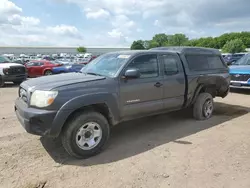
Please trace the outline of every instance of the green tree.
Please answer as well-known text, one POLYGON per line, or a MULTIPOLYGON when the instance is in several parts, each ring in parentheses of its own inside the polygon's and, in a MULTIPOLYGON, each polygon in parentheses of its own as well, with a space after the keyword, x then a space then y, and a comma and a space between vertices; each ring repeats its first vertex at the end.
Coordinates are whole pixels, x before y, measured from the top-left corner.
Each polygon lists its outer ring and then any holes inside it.
POLYGON ((132 50, 136 50, 145 49, 144 45, 144 41, 140 40, 136 40, 138 41, 134 41, 131 46, 130 49, 132 50))
POLYGON ((156 41, 152 43, 155 45, 157 44, 159 45, 155 47, 165 46, 163 45, 168 42, 168 37, 169 39, 168 35, 167 35, 164 33, 159 33, 161 34, 156 34, 152 39, 152 41, 156 41))
POLYGON ((217 46, 216 41, 213 37, 208 37, 204 38, 201 38, 197 40, 197 42, 196 46, 202 47, 213 48, 218 48, 218 44, 217 46))
POLYGON ((222 34, 221 36, 215 37, 201 37, 203 38, 193 39, 189 40, 184 34, 179 34, 179 33, 172 35, 168 35, 164 33, 160 33, 155 35, 152 39, 153 40, 148 40, 144 41, 140 40, 140 49, 141 49, 143 45, 144 49, 148 49, 156 47, 167 46, 189 46, 206 47, 220 49, 222 49, 228 41, 236 40, 237 39, 241 40, 244 46, 248 48, 250 48, 250 32, 246 31, 242 31, 244 32, 235 32, 222 34))
POLYGON ((170 35, 169 37, 167 46, 181 46, 185 45, 188 41, 189 40, 187 36, 186 38, 186 35, 182 34, 173 34, 175 35, 170 35))
POLYGON ((83 47, 78 47, 77 50, 79 53, 86 53, 87 51, 87 49, 86 48, 82 46, 83 47))
POLYGON ((223 46, 222 51, 228 53, 235 53, 244 52, 246 48, 246 47, 242 41, 241 39, 233 39, 235 40, 231 40, 227 42, 225 42, 227 43, 223 46))
POLYGON ((159 43, 157 41, 153 40, 152 39, 149 43, 149 50, 151 48, 160 47, 159 43))

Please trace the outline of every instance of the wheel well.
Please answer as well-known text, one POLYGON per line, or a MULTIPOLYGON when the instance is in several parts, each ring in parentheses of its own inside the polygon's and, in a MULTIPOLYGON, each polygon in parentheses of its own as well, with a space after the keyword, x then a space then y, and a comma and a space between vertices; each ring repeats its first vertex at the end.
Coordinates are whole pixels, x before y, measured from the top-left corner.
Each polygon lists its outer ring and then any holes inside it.
POLYGON ((211 94, 213 98, 216 97, 217 93, 216 85, 205 85, 200 89, 199 93, 210 93, 211 94))
POLYGON ((78 115, 87 111, 93 111, 101 113, 108 121, 109 125, 112 126, 114 125, 114 122, 112 114, 111 114, 109 109, 107 105, 103 103, 99 103, 101 104, 94 104, 87 106, 82 107, 78 109, 77 109, 70 114, 63 126, 63 128, 65 124, 73 119, 78 115))

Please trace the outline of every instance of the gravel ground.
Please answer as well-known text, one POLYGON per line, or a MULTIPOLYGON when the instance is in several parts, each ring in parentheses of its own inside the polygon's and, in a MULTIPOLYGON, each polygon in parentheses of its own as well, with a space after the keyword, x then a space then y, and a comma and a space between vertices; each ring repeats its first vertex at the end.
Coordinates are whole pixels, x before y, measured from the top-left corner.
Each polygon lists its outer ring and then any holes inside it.
POLYGON ((86 160, 76 160, 68 156, 62 147, 58 139, 46 139, 26 133, 15 117, 13 104, 17 94, 17 87, 9 85, 0 89, 0 187, 7 188, 11 187, 24 188, 42 188, 87 187, 141 188, 167 187, 186 188, 250 188, 250 92, 230 93, 226 99, 216 99, 216 108, 214 116, 210 120, 201 122, 193 120, 188 113, 180 112, 133 121, 117 126, 112 130, 111 139, 106 150, 99 155, 86 160))

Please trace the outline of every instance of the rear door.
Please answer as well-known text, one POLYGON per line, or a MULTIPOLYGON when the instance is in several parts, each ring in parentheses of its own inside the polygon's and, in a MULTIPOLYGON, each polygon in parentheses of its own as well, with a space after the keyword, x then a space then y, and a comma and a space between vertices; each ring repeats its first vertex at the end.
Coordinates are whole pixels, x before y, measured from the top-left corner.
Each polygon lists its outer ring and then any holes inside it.
POLYGON ((123 119, 134 117, 141 116, 157 112, 163 110, 163 105, 162 101, 163 97, 163 89, 162 78, 160 75, 160 71, 158 60, 156 54, 148 54, 146 55, 140 55, 133 59, 124 70, 123 73, 127 70, 133 68, 137 68, 140 72, 141 75, 140 78, 126 80, 121 77, 120 80, 120 98, 121 102, 120 102, 122 110, 121 115, 123 119))
POLYGON ((182 65, 179 56, 176 54, 162 54, 158 56, 160 61, 161 62, 163 74, 164 75, 163 82, 163 99, 164 109, 169 110, 180 109, 182 106, 184 102, 185 86, 185 77, 182 65))

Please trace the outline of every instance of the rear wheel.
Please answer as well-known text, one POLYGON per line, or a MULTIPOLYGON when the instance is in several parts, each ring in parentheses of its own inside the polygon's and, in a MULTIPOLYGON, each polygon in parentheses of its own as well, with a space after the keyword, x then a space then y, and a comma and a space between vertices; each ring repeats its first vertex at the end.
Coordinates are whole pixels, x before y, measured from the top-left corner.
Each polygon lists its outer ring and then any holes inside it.
POLYGON ((52 75, 53 74, 51 70, 46 70, 44 73, 45 76, 52 75))
POLYGON ((204 120, 208 119, 212 116, 214 109, 214 104, 212 95, 208 93, 201 93, 197 98, 194 104, 193 109, 193 115, 195 119, 200 120, 204 120))
POLYGON ((66 151, 72 156, 78 158, 87 158, 95 155, 101 152, 107 142, 109 138, 110 130, 108 122, 106 118, 101 114, 97 112, 93 112, 85 112, 82 114, 80 114, 73 118, 71 122, 70 120, 63 129, 61 137, 62 139, 62 143, 66 151))

